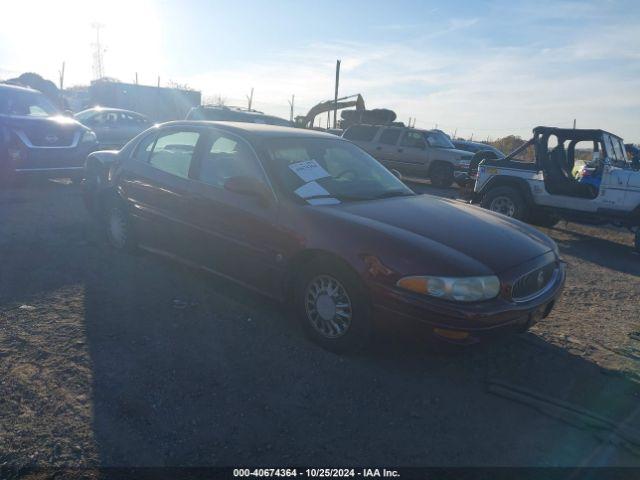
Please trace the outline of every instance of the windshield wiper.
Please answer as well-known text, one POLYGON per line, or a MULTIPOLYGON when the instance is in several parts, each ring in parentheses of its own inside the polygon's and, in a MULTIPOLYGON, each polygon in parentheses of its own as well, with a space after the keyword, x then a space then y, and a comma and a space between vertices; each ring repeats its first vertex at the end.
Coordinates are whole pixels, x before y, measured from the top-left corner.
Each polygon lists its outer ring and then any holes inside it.
POLYGON ((370 198, 373 199, 381 199, 394 197, 401 196, 411 196, 415 195, 414 193, 406 191, 407 190, 394 190, 385 192, 370 198))

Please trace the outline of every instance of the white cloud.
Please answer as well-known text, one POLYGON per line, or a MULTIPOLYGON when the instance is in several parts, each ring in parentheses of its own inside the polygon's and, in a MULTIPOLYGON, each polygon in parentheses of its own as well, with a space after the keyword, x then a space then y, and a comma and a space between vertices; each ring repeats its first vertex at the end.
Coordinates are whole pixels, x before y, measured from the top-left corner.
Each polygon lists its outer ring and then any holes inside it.
MULTIPOLYGON (((337 42, 292 50, 269 60, 235 65, 229 68, 184 79, 191 85, 208 93, 221 93, 233 103, 245 105, 244 96, 253 85, 256 89, 255 106, 288 118, 287 99, 295 92, 298 106, 296 114, 303 113, 318 101, 333 98, 334 58, 342 57, 341 95, 362 93, 369 108, 390 108, 396 111, 400 120, 406 121, 409 116, 418 118, 418 125, 431 128, 436 124, 449 131, 457 129, 459 134, 494 137, 514 133, 526 137, 537 124, 569 126, 576 117, 579 126, 607 128, 633 140, 640 135, 635 115, 628 114, 627 109, 640 109, 640 77, 620 78, 615 69, 583 67, 576 53, 589 46, 579 42, 565 46, 537 51, 525 47, 511 48, 487 48, 455 56, 442 52, 436 41, 412 46, 391 43, 363 44, 337 42)), ((606 52, 602 53, 612 61, 628 54, 629 49, 616 56, 615 49, 606 52)))

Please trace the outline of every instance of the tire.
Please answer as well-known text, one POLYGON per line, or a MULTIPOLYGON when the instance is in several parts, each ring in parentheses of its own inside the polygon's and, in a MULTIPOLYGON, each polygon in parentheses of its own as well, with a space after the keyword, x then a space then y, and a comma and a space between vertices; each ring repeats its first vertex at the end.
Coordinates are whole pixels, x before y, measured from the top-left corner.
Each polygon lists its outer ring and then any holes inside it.
POLYGON ((640 228, 638 228, 635 232, 634 245, 634 249, 636 253, 640 254, 640 228))
POLYGON ((100 171, 95 168, 87 170, 84 180, 82 182, 82 193, 84 204, 88 211, 94 215, 100 215, 101 213, 100 197, 103 192, 104 185, 104 181, 100 171))
POLYGON ((543 211, 536 211, 531 214, 529 219, 529 223, 538 226, 547 228, 551 228, 555 226, 561 219, 557 216, 543 211))
POLYGON ((484 195, 481 201, 481 206, 486 209, 523 221, 528 221, 528 207, 521 193, 515 188, 507 186, 492 188, 484 195))
POLYGON ((120 251, 132 253, 137 250, 137 243, 130 215, 123 201, 115 196, 108 202, 104 218, 104 225, 108 242, 115 249, 120 251))
POLYGON ((429 177, 432 184, 433 185, 440 188, 444 188, 448 187, 452 185, 454 181, 454 171, 452 166, 446 163, 435 163, 431 168, 429 172, 429 177))
POLYGON ((360 280, 354 272, 329 258, 324 257, 313 260, 303 268, 297 278, 294 294, 295 315, 301 323, 307 336, 322 347, 333 352, 352 352, 360 350, 367 344, 372 332, 371 308, 360 280))

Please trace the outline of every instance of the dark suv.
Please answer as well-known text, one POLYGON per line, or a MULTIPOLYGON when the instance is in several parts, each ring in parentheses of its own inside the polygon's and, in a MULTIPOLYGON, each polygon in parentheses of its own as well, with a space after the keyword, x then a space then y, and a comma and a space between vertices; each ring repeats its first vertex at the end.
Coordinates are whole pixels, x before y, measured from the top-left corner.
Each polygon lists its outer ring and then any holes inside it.
POLYGON ((85 160, 88 154, 97 148, 96 136, 92 131, 75 120, 64 115, 40 92, 31 89, 8 85, 0 85, 0 180, 5 182, 17 176, 26 175, 40 175, 48 177, 70 177, 75 181, 81 179, 85 160))

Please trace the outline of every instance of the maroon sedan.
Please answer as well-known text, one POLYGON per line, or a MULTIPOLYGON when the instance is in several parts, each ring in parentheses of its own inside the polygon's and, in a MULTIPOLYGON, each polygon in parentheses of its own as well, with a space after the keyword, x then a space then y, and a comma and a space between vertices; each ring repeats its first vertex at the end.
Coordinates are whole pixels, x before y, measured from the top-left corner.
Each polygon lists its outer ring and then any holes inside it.
POLYGON ((309 335, 326 348, 346 351, 366 341, 376 315, 394 318, 399 322, 410 319, 426 323, 440 337, 463 343, 473 342, 484 334, 506 329, 523 330, 549 314, 564 285, 565 271, 554 242, 534 228, 504 216, 458 202, 416 194, 358 146, 332 135, 306 130, 255 124, 181 121, 155 126, 137 137, 118 152, 97 152, 88 157, 86 169, 88 205, 104 220, 110 242, 116 249, 129 250, 139 248, 168 256, 222 276, 277 299, 294 304, 298 316, 309 335))

